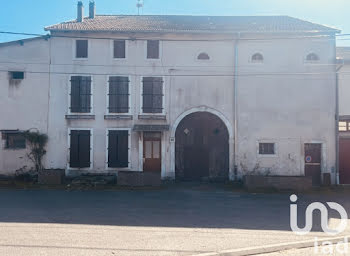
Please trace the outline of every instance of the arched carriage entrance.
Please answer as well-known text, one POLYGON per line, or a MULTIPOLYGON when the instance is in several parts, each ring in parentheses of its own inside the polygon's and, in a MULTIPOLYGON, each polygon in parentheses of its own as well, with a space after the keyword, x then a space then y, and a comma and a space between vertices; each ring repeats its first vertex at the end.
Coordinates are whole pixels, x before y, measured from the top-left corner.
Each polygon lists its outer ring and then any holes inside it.
POLYGON ((177 126, 175 136, 175 174, 177 179, 184 180, 199 180, 206 179, 225 180, 229 178, 229 132, 224 122, 217 116, 208 112, 194 112, 184 117, 177 126))

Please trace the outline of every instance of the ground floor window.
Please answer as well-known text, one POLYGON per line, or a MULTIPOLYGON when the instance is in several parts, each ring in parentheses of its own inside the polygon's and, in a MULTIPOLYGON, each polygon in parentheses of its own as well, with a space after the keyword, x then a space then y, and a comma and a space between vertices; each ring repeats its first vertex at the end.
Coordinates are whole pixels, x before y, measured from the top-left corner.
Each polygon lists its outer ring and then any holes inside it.
POLYGON ((91 154, 91 131, 89 130, 71 130, 69 136, 70 134, 70 160, 69 164, 71 168, 87 168, 91 167, 91 162, 90 158, 91 154))
POLYGON ((259 155, 274 155, 275 153, 275 143, 259 143, 259 155))
POLYGON ((111 168, 127 168, 129 165, 129 131, 127 130, 109 130, 108 133, 108 149, 107 147, 108 155, 108 167, 111 168))
POLYGON ((2 133, 2 137, 4 141, 5 139, 5 149, 25 149, 26 147, 26 141, 24 136, 22 132, 16 131, 3 131, 2 133))

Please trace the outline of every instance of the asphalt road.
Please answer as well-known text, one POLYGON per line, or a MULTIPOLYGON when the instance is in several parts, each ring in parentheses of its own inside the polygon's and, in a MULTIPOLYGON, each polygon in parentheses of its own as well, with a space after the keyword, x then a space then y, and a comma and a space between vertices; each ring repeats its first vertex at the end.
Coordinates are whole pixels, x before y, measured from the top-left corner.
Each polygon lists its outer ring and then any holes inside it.
MULTIPOLYGON (((43 190, 0 190, 0 255, 85 255, 120 255, 124 256, 145 255, 149 256, 168 255, 199 255, 210 252, 288 242, 302 241, 317 236, 322 237, 316 220, 314 232, 305 237, 296 236, 289 229, 289 194, 252 194, 213 187, 201 187, 181 186, 161 190, 133 191, 65 191, 43 190)), ((299 197, 301 210, 311 201, 340 200, 344 205, 349 201, 346 195, 313 194, 299 197)))

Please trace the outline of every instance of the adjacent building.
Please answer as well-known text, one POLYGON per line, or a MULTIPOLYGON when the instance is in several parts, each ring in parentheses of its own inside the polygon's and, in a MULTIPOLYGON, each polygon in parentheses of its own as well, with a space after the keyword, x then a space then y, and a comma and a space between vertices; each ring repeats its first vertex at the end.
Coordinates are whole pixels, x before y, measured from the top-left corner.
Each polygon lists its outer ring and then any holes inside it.
POLYGON ((215 17, 211 16, 167 16, 95 15, 95 4, 90 2, 88 17, 84 17, 82 3, 78 4, 78 19, 46 27, 51 36, 0 44, 0 128, 2 132, 2 146, 0 150, 0 170, 8 174, 27 165, 25 143, 21 138, 20 130, 37 129, 49 135, 45 164, 46 168, 63 168, 69 176, 84 173, 117 173, 121 170, 160 173, 163 179, 175 179, 196 180, 205 178, 234 180, 248 174, 298 176, 312 176, 315 184, 319 184, 324 174, 330 174, 332 182, 336 182, 336 59, 335 29, 286 16, 215 17))

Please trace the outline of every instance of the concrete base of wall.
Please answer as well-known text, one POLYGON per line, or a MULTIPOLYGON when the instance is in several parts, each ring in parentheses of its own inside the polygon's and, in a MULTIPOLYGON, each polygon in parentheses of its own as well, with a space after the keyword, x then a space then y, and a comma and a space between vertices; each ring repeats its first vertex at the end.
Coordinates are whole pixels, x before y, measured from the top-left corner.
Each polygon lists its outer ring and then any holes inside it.
POLYGON ((244 176, 244 177, 244 186, 249 190, 266 190, 270 189, 279 190, 304 191, 312 189, 312 177, 294 176, 267 176, 251 175, 244 176))
POLYGON ((151 173, 141 172, 125 171, 122 171, 118 172, 117 184, 120 186, 131 186, 135 187, 150 186, 160 186, 161 184, 161 174, 159 173, 151 173))
POLYGON ((38 175, 38 182, 39 184, 48 185, 58 185, 63 184, 65 175, 65 170, 59 169, 55 169, 51 170, 44 170, 39 172, 38 175))

